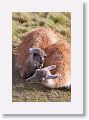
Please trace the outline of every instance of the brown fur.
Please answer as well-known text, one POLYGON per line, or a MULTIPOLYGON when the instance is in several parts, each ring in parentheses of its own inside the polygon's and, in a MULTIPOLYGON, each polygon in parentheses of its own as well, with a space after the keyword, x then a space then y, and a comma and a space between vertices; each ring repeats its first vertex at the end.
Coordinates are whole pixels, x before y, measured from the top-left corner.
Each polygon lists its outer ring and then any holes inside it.
POLYGON ((40 28, 36 29, 36 30, 29 33, 23 37, 22 36, 22 40, 23 42, 18 46, 17 50, 18 52, 17 63, 17 67, 19 68, 21 76, 23 76, 24 72, 24 71, 28 71, 28 69, 29 68, 25 67, 28 61, 29 52, 28 49, 32 47, 35 48, 35 47, 38 48, 42 48, 43 50, 47 47, 53 44, 59 40, 59 39, 61 36, 62 35, 58 35, 60 36, 59 38, 58 36, 55 32, 54 34, 54 31, 49 28, 40 28))
POLYGON ((69 43, 64 40, 59 40, 59 41, 49 47, 46 48, 45 51, 47 55, 47 58, 45 60, 44 66, 56 65, 57 66, 56 69, 52 70, 52 74, 58 74, 59 76, 59 78, 54 79, 55 84, 54 87, 60 87, 67 86, 67 83, 70 81, 71 77, 70 79, 71 70, 70 66, 71 62, 71 48, 69 43), (61 77, 60 75, 61 72, 61 77))

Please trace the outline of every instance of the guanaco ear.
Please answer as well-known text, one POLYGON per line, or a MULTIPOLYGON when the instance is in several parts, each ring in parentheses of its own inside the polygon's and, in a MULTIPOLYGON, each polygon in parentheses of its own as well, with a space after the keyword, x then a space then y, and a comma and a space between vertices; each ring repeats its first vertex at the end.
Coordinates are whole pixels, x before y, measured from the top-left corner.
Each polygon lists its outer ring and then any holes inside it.
POLYGON ((56 75, 49 75, 48 74, 47 79, 54 79, 60 76, 56 75))
POLYGON ((48 66, 47 69, 50 70, 57 68, 56 67, 56 65, 50 65, 52 66, 48 66))
POLYGON ((30 48, 29 51, 31 53, 33 53, 33 48, 30 48))

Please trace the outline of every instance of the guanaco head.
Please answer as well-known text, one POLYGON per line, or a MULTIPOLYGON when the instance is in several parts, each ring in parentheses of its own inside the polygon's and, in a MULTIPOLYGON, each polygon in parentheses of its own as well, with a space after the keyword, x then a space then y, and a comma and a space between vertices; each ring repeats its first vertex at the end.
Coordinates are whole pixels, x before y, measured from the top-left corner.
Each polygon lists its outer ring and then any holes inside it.
POLYGON ((33 66, 33 67, 37 69, 43 67, 44 59, 46 56, 45 52, 43 52, 45 51, 40 48, 31 48, 29 49, 30 53, 30 57, 31 63, 33 66))
POLYGON ((46 68, 36 69, 36 71, 33 76, 28 78, 28 79, 25 80, 28 82, 33 83, 40 82, 40 83, 46 80, 50 79, 54 79, 58 77, 58 75, 52 75, 50 71, 51 70, 56 68, 56 65, 51 65, 53 66, 44 67, 46 68))

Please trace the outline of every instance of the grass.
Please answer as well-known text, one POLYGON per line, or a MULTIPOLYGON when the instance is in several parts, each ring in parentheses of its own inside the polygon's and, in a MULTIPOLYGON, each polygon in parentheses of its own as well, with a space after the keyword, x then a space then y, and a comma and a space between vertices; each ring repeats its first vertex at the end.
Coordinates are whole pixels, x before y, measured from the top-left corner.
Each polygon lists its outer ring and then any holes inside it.
MULTIPOLYGON (((34 29, 38 27, 49 27, 53 29, 53 30, 61 33, 65 39, 69 42, 71 42, 71 14, 66 12, 62 12, 58 13, 59 12, 53 13, 54 12, 47 13, 43 12, 45 13, 39 12, 41 13, 35 13, 37 12, 32 13, 22 12, 24 13, 15 12, 13 13, 12 14, 12 41, 13 51, 19 46, 22 41, 21 42, 21 37, 28 32, 30 32, 34 29)), ((30 84, 24 83, 26 82, 22 80, 18 72, 15 67, 15 56, 13 52, 13 58, 12 62, 13 66, 12 71, 13 78, 12 91, 12 101, 15 102, 70 102, 71 100, 71 91, 66 89, 50 89, 45 87, 45 86, 38 84, 30 84)))

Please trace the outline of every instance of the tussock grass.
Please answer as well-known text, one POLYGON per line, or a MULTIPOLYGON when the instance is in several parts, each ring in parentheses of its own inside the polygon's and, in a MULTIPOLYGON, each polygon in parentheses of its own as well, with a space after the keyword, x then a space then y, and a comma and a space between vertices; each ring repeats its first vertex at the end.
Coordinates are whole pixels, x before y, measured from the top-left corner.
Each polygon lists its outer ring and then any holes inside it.
POLYGON ((41 27, 49 27, 56 31, 61 33, 69 43, 71 40, 71 19, 70 15, 71 17, 70 13, 56 13, 52 12, 48 13, 39 13, 33 12, 35 13, 29 13, 25 12, 21 13, 17 12, 18 13, 13 13, 12 16, 12 26, 13 30, 12 28, 13 35, 12 33, 13 46, 14 48, 18 46, 21 42, 20 38, 25 34, 28 32, 32 31, 34 28, 41 27))
MULTIPOLYGON (((21 42, 21 37, 27 33, 27 32, 31 32, 34 28, 43 27, 49 27, 53 29, 53 30, 61 33, 65 39, 69 42, 71 42, 71 14, 67 12, 55 12, 57 13, 52 12, 48 13, 46 12, 42 13, 44 12, 37 13, 37 12, 32 13, 28 12, 29 13, 25 12, 21 13, 17 12, 13 12, 12 15, 12 42, 13 50, 17 48, 17 46, 19 46, 22 41, 21 42)), ((67 102, 71 101, 71 92, 70 90, 62 89, 52 89, 46 88, 46 87, 39 84, 26 84, 20 77, 18 71, 16 71, 15 64, 15 56, 13 56, 13 62, 12 60, 13 65, 13 68, 12 72, 13 76, 12 99, 13 102, 32 102, 30 101, 37 102, 67 102)))

